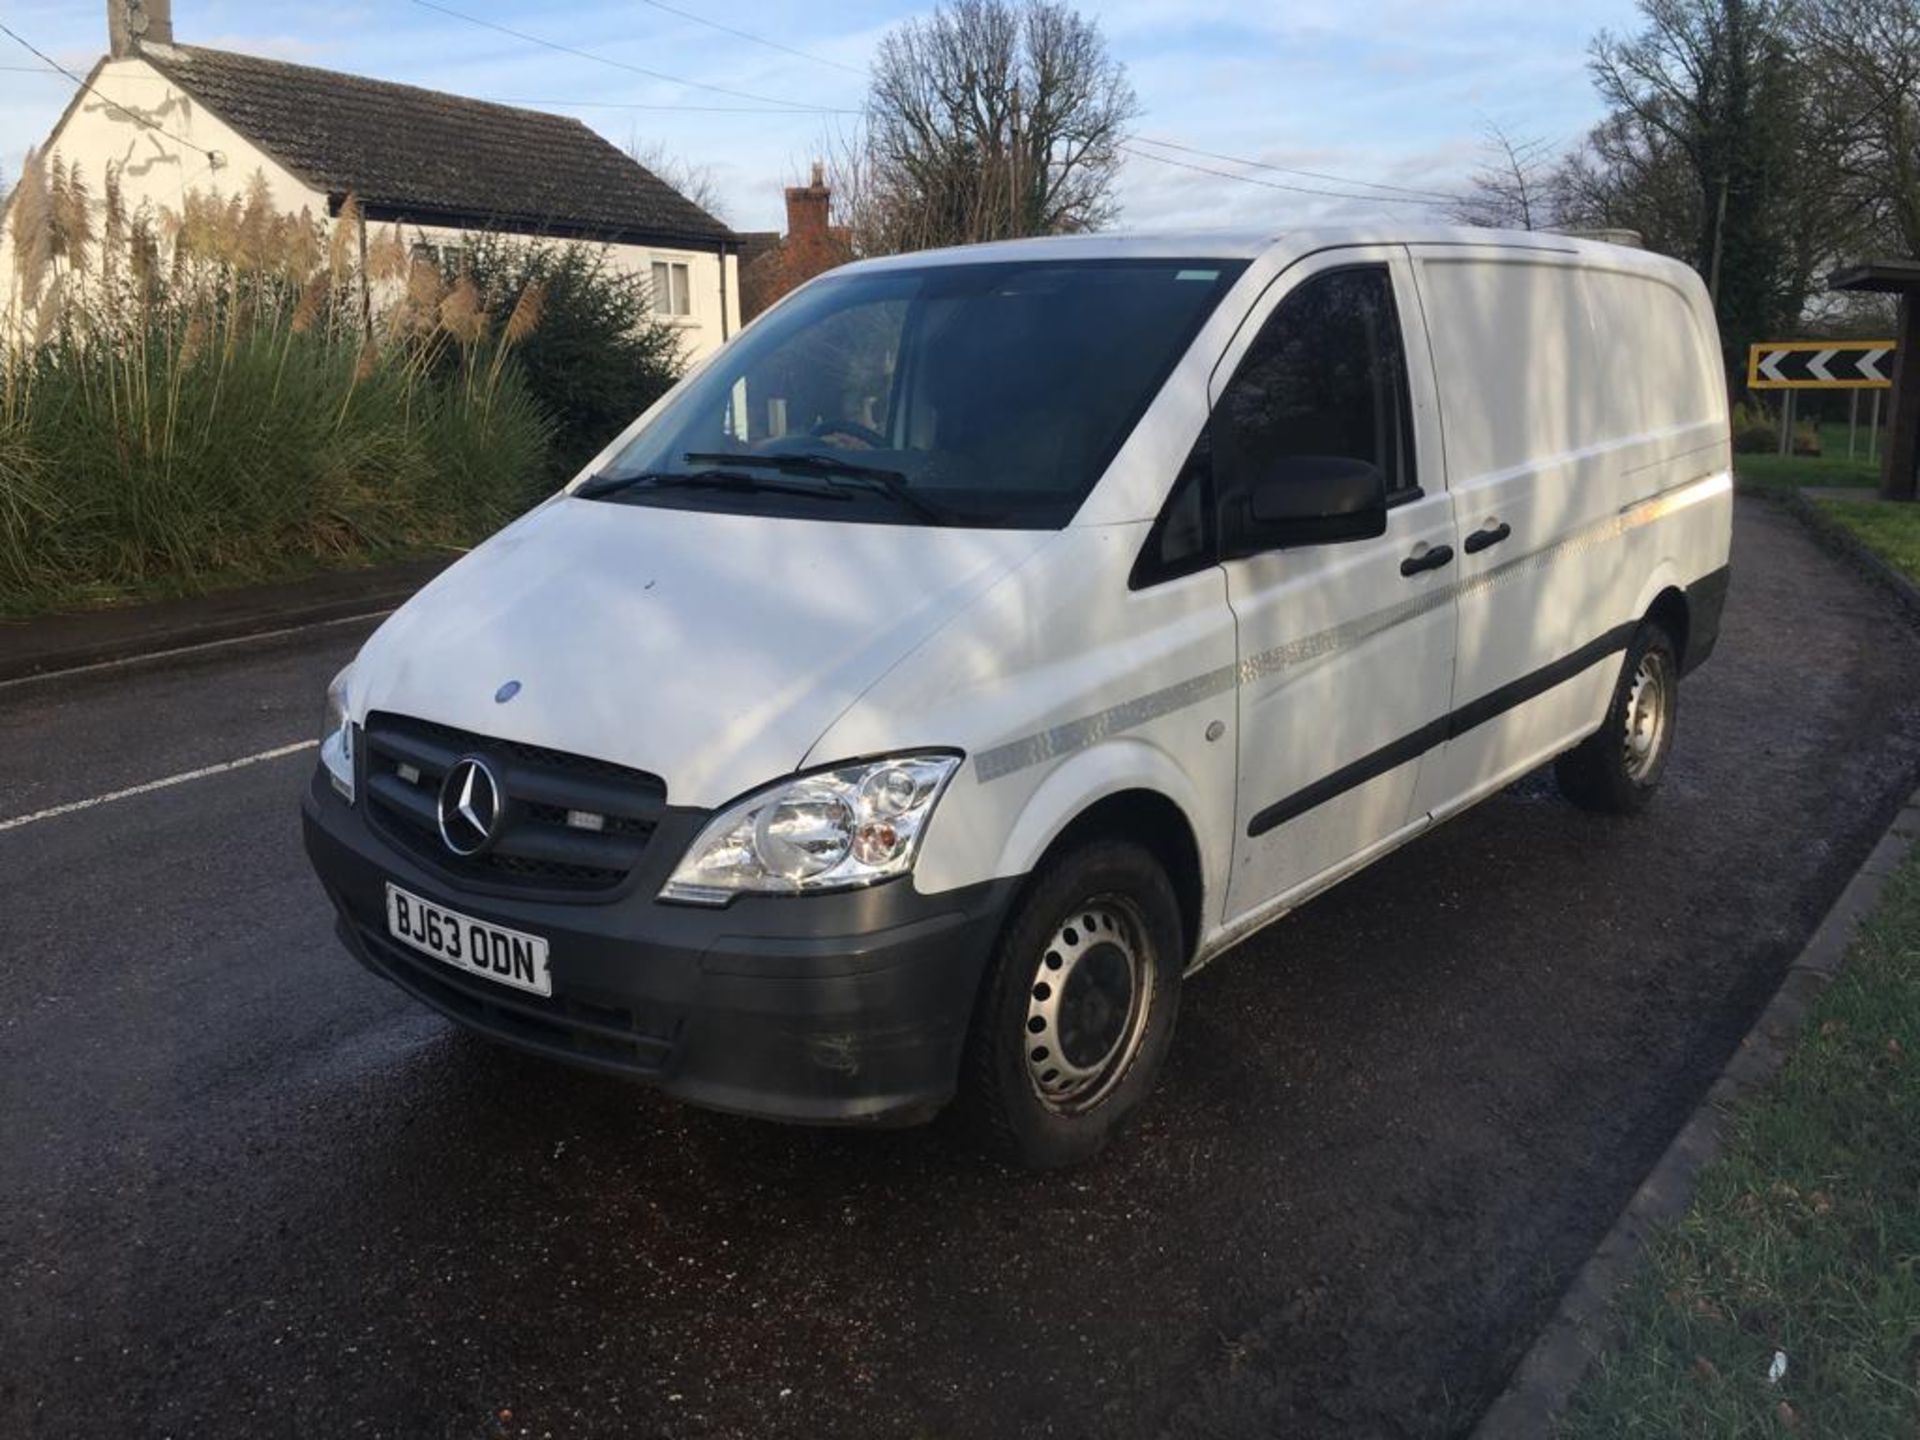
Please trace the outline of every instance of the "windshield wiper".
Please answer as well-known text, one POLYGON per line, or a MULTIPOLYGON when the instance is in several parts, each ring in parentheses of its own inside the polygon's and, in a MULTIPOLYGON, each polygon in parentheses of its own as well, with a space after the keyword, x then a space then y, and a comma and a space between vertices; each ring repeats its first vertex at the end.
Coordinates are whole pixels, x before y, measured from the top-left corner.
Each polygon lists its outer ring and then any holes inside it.
POLYGON ((942 524, 948 517, 946 512, 913 492, 902 472, 843 460, 817 452, 767 453, 720 451, 710 452, 692 451, 682 457, 690 463, 709 463, 770 468, 797 474, 816 475, 829 480, 846 479, 864 483, 916 515, 926 523, 942 524))
POLYGON ((680 488, 721 490, 738 492, 797 494, 821 499, 844 500, 851 498, 842 491, 780 481, 717 468, 688 472, 639 472, 623 475, 596 475, 583 482, 573 493, 575 498, 602 499, 635 488, 662 489, 680 488))

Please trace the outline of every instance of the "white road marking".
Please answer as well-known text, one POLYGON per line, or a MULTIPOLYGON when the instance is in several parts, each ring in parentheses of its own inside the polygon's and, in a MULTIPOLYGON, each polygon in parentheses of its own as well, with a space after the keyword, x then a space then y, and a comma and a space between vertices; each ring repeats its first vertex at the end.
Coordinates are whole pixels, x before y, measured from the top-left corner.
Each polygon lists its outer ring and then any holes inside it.
POLYGON ((207 766, 86 799, 70 802, 32 813, 0 821, 0 833, 31 824, 224 773, 317 748, 318 740, 308 740, 274 748, 236 759, 207 766))

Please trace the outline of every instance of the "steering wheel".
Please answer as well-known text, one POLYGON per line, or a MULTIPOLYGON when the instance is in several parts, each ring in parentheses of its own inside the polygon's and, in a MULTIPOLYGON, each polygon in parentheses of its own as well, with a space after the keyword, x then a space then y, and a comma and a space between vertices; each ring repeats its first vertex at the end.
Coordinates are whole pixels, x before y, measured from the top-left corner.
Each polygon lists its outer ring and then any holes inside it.
POLYGON ((834 418, 821 421, 810 427, 808 432, 811 437, 820 438, 836 435, 844 435, 860 441, 869 449, 885 449, 888 445, 887 438, 879 432, 861 423, 845 418, 834 418))

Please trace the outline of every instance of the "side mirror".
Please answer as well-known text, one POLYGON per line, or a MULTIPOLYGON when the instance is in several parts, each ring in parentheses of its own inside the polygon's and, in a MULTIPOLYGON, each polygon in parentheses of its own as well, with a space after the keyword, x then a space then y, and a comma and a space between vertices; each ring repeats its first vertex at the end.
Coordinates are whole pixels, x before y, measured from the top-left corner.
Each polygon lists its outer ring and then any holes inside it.
POLYGON ((1378 537, 1387 531, 1387 480, 1379 467, 1362 460, 1333 456, 1295 455, 1275 458, 1252 475, 1241 496, 1241 514, 1230 519, 1229 552, 1241 557, 1284 546, 1332 543, 1378 537))

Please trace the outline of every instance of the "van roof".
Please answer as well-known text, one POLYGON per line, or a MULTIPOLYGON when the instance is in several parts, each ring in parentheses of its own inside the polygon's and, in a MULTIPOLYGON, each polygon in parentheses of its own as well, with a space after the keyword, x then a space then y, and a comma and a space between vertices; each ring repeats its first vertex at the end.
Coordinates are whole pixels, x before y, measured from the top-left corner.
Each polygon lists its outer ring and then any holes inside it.
POLYGON ((1332 247, 1365 244, 1453 244, 1534 249, 1570 254, 1587 253, 1614 257, 1647 256, 1649 252, 1543 231, 1515 231, 1440 225, 1377 224, 1315 227, 1286 231, 1271 228, 1122 232, 1040 237, 913 252, 860 262, 854 268, 901 268, 935 264, 984 263, 1025 260, 1043 256, 1067 260, 1185 258, 1253 259, 1280 245, 1296 255, 1332 247))

